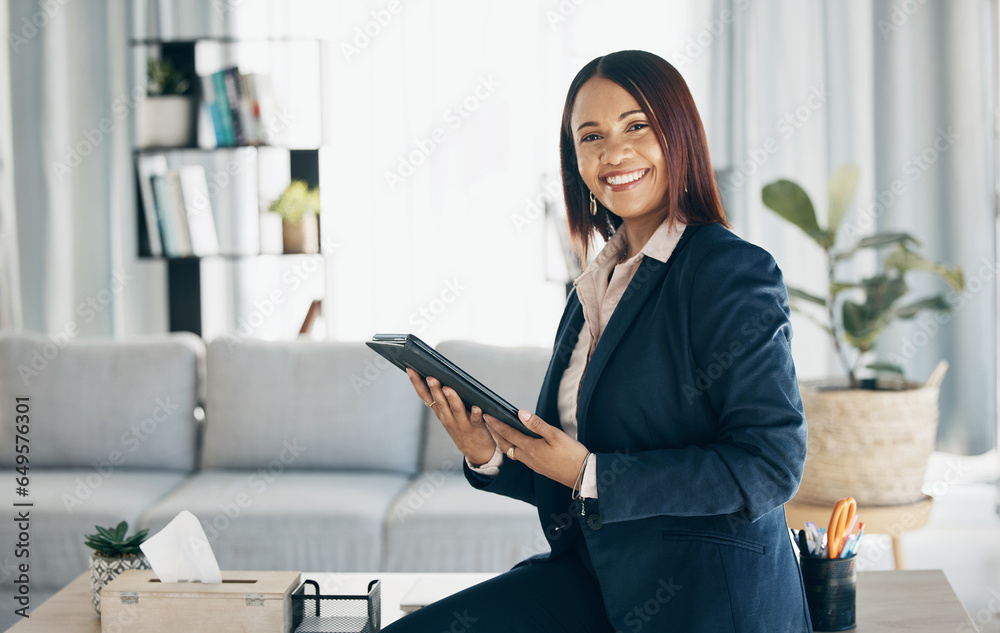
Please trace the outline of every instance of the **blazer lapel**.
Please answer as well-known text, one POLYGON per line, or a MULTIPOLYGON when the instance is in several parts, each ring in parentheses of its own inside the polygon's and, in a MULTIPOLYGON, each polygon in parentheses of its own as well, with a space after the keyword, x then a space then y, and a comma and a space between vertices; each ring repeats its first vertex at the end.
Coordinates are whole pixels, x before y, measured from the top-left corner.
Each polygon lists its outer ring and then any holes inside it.
POLYGON ((578 437, 583 438, 588 409, 595 386, 614 350, 642 308, 654 292, 659 289, 676 256, 686 245, 690 238, 699 227, 688 225, 666 263, 649 257, 645 257, 634 275, 593 351, 581 384, 577 413, 578 429, 578 437))

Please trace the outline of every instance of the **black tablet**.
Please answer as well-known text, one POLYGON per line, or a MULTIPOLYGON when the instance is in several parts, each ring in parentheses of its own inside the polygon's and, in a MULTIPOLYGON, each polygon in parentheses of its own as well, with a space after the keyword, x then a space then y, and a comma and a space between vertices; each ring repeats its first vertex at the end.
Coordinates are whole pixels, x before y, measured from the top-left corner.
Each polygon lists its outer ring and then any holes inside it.
POLYGON ((412 368, 425 379, 429 376, 436 378, 445 386, 452 388, 468 407, 475 405, 481 408, 483 412, 496 418, 530 437, 539 438, 539 435, 525 427, 518 417, 518 410, 434 349, 412 334, 377 334, 365 344, 404 371, 408 368, 412 368))

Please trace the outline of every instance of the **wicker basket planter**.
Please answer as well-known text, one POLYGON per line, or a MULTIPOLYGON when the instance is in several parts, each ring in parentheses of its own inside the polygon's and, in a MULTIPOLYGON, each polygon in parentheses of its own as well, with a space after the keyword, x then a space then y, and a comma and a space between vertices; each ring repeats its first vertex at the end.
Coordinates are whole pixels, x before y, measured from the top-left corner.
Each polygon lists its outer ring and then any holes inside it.
POLYGON ((802 482, 795 498, 797 502, 832 506, 840 498, 852 495, 860 506, 879 506, 909 504, 923 499, 922 487, 929 458, 934 449, 938 420, 938 394, 948 364, 942 361, 925 384, 900 383, 892 390, 849 389, 827 381, 805 382, 799 384, 808 425, 808 451, 802 482))

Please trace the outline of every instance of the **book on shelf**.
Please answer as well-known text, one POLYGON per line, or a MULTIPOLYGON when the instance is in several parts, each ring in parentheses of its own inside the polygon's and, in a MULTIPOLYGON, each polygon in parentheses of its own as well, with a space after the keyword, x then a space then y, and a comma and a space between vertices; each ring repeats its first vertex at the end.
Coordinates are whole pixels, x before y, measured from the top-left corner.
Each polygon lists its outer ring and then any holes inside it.
POLYGON ((205 171, 203 165, 185 165, 176 169, 182 196, 182 204, 190 241, 192 254, 199 257, 219 254, 220 249, 205 171))
POLYGON ((228 142, 220 108, 220 104, 215 95, 214 79, 213 76, 199 76, 202 96, 202 104, 208 115, 214 135, 216 145, 220 147, 227 146, 228 142))
POLYGON ((272 139, 266 124, 276 111, 276 100, 270 75, 256 73, 241 73, 237 67, 233 66, 199 78, 202 92, 202 105, 208 113, 208 118, 212 123, 217 146, 225 147, 268 144, 272 139))
POLYGON ((186 255, 183 251, 179 228, 175 224, 174 217, 170 211, 171 203, 171 194, 168 189, 168 183, 167 173, 155 174, 150 177, 155 202, 155 207, 162 240, 164 257, 180 257, 186 255))
POLYGON ((164 176, 166 196, 164 209, 172 228, 176 241, 177 248, 175 256, 184 257, 194 255, 188 226, 181 182, 178 169, 170 169, 164 176))
POLYGON ((153 190, 152 176, 164 174, 168 168, 166 157, 162 154, 153 154, 151 155, 140 155, 136 162, 137 175, 142 208, 146 226, 146 234, 149 246, 149 254, 154 257, 161 257, 164 253, 163 239, 161 239, 162 229, 156 209, 156 203, 153 190))
MULTIPOLYGON (((158 239, 162 239, 162 254, 168 257, 206 256, 219 254, 220 248, 204 168, 200 165, 185 165, 163 171, 153 170, 149 177, 156 217, 156 225, 159 229, 158 239)), ((154 166, 163 166, 153 161, 154 166)))
POLYGON ((221 146, 232 146, 236 145, 230 105, 225 83, 225 71, 220 70, 211 75, 214 99, 218 113, 220 126, 224 142, 221 146))
POLYGON ((240 82, 238 78, 239 72, 236 67, 230 67, 221 71, 223 74, 226 93, 230 109, 230 119, 232 128, 234 145, 242 146, 248 144, 245 132, 243 129, 240 114, 241 103, 243 98, 240 91, 240 82))

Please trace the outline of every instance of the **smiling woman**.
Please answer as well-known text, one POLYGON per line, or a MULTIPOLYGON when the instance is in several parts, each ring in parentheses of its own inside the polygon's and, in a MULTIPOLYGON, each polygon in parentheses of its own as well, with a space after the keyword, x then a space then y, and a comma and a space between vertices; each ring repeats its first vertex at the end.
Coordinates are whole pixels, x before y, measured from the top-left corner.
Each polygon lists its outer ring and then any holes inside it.
MULTIPOLYGON (((641 247, 665 218, 690 225, 727 224, 708 155, 708 146, 700 116, 685 81, 673 66, 655 55, 624 53, 597 58, 583 68, 569 88, 562 124, 560 146, 566 204, 574 245, 582 261, 586 262, 592 233, 608 238, 625 222, 630 244, 641 247)), ((635 254, 630 246, 626 253, 635 254)))
POLYGON ((464 403, 449 385, 409 372, 412 385, 465 456, 465 473, 473 487, 535 504, 551 553, 526 560, 505 574, 419 610, 387 628, 394 633, 447 630, 458 612, 476 615, 475 631, 585 631, 664 630, 757 633, 800 633, 811 630, 801 579, 782 508, 798 488, 805 456, 805 422, 790 350, 789 310, 782 275, 768 253, 729 232, 716 188, 700 119, 684 80, 668 62, 648 52, 625 51, 601 57, 586 65, 571 83, 562 118, 562 178, 571 232, 583 261, 595 233, 608 241, 575 283, 557 331, 554 351, 535 411, 519 410, 519 419, 539 437, 531 437, 464 403), (775 315, 764 324, 759 315, 775 315))

